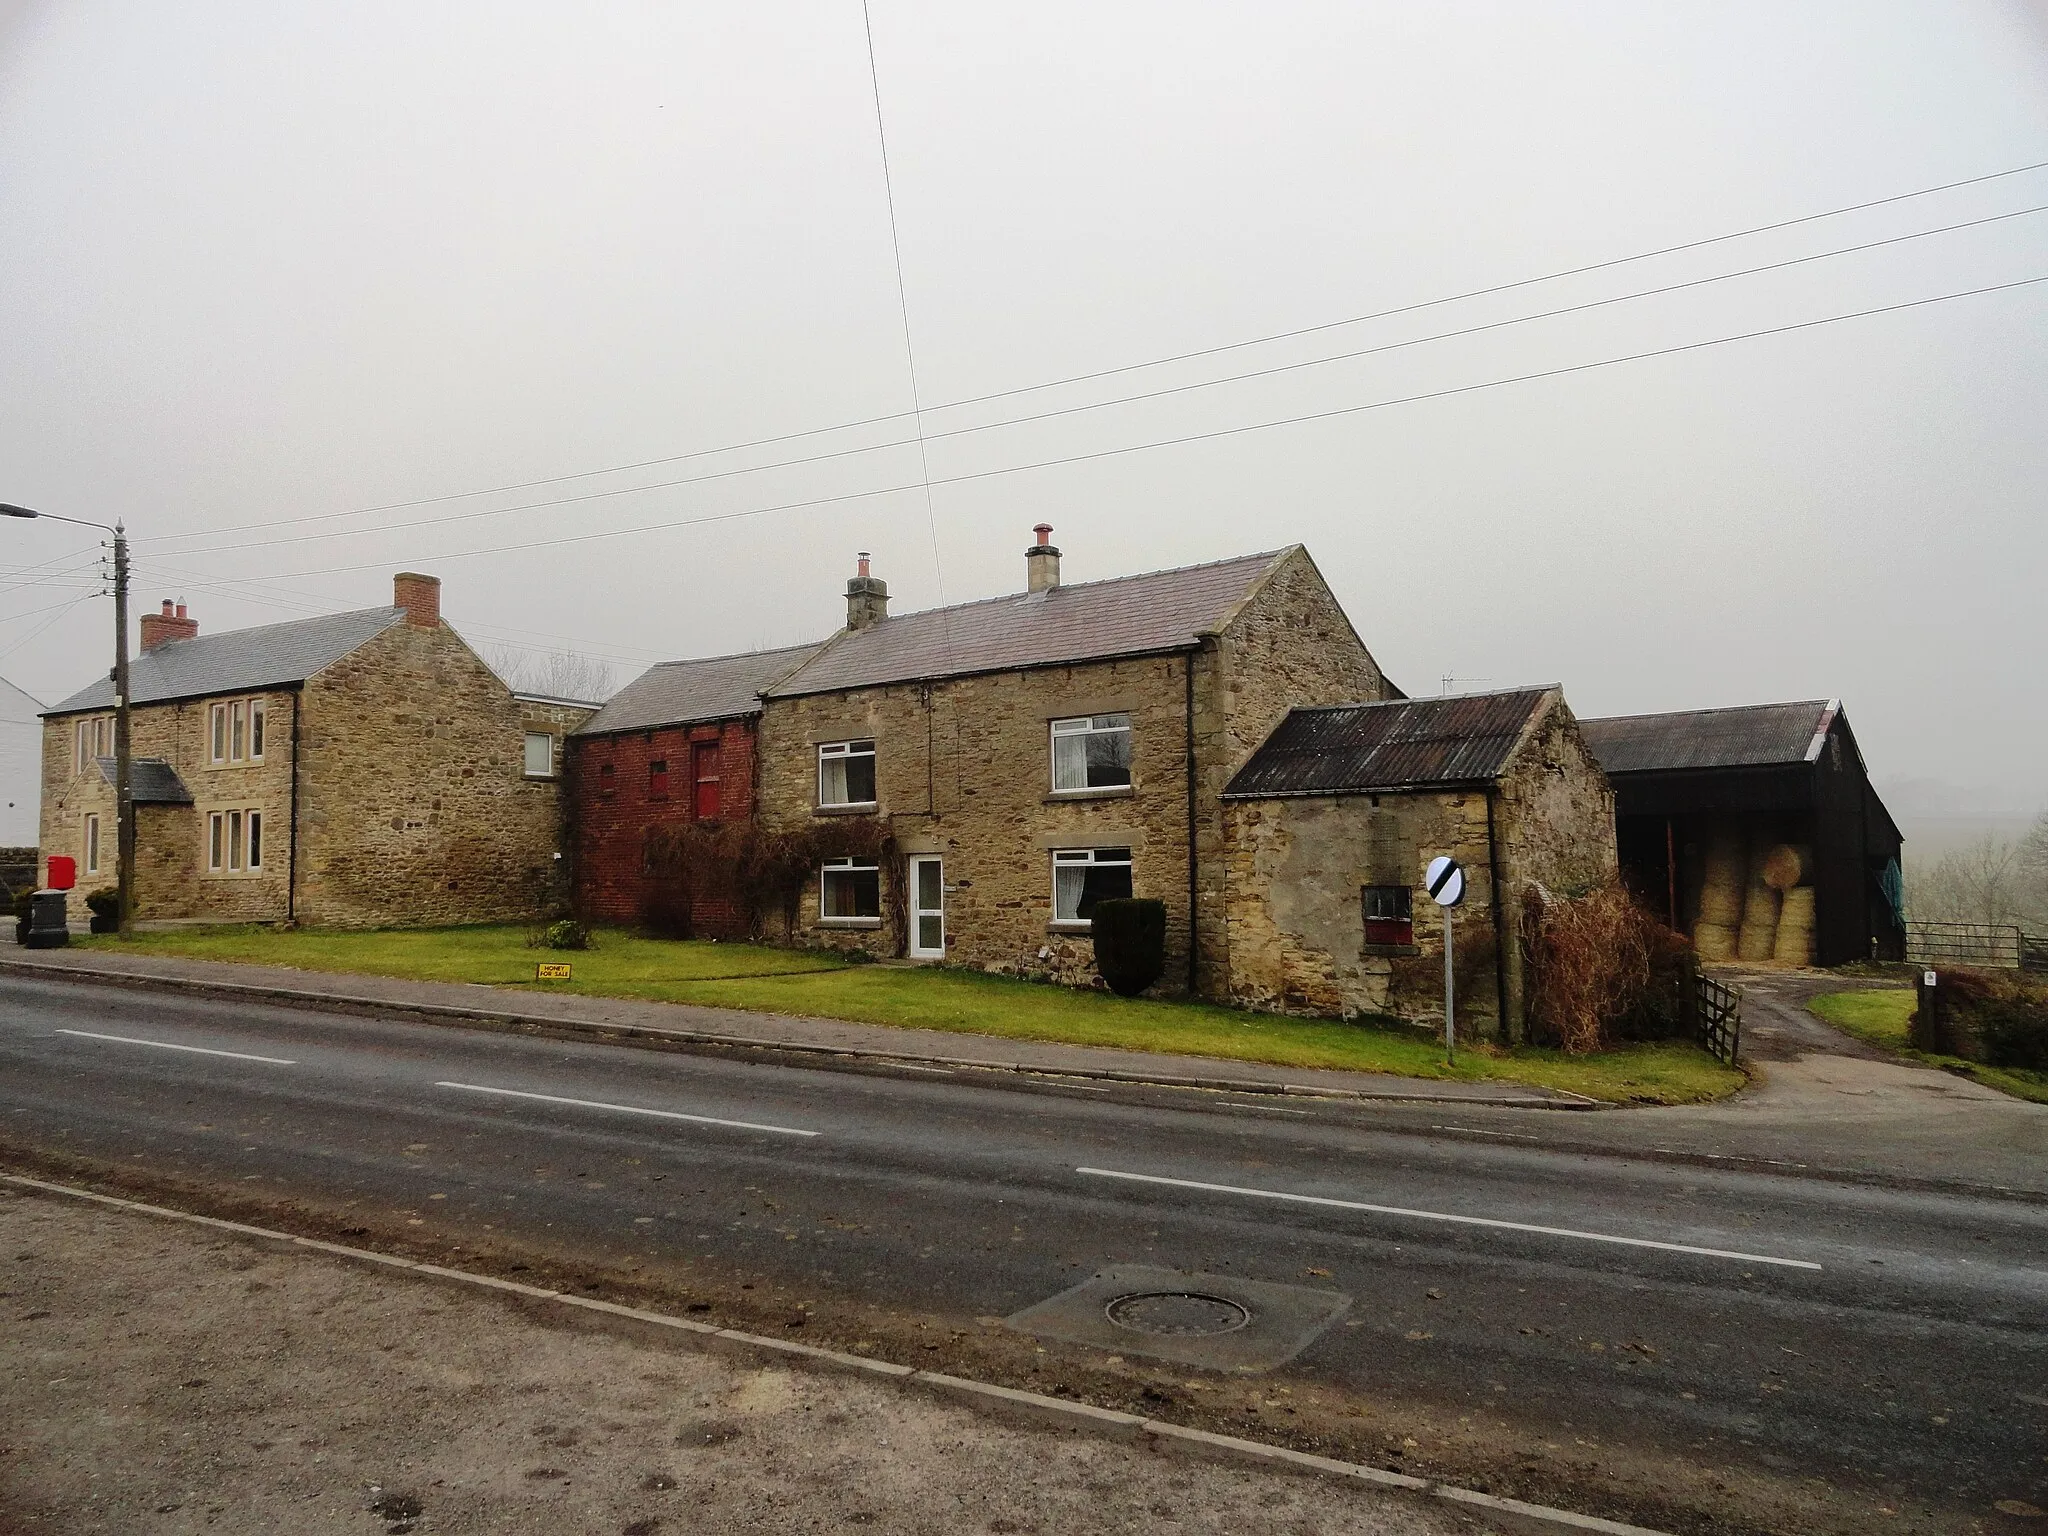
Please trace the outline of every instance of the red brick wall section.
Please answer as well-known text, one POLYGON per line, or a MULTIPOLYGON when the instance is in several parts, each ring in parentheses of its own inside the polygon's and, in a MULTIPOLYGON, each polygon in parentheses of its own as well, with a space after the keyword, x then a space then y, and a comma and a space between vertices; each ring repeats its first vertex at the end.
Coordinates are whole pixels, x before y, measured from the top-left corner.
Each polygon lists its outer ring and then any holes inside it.
MULTIPOLYGON (((565 770, 578 899, 586 921, 637 925, 647 921, 658 893, 645 865, 646 835, 653 827, 686 824, 695 818, 694 748, 705 743, 718 744, 720 820, 748 820, 754 813, 754 720, 741 720, 569 739, 565 770), (650 764, 667 763, 667 798, 650 797, 650 764), (604 765, 611 766, 609 795, 602 790, 604 765)), ((693 906, 690 925, 697 936, 744 937, 741 917, 725 903, 699 899, 693 906)))

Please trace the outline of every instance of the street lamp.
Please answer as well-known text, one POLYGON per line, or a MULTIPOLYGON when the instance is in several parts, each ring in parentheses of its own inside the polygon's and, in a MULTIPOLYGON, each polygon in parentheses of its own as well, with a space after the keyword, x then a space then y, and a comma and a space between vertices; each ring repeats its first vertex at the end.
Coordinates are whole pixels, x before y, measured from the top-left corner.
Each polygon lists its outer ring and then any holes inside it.
POLYGON ((116 795, 117 807, 116 846, 119 932, 126 936, 130 929, 134 893, 135 837, 131 750, 127 616, 128 578, 128 547, 123 523, 111 525, 0 503, 0 515, 17 518, 43 518, 112 533, 114 540, 115 663, 112 676, 116 692, 116 795))

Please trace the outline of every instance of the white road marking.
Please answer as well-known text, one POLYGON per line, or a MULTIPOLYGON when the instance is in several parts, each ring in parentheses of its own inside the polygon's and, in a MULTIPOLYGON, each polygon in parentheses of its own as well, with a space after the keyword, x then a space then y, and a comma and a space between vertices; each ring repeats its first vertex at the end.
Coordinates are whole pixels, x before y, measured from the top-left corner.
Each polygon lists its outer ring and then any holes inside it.
POLYGON ((53 1033, 64 1035, 199 1054, 278 1065, 295 1065, 295 1060, 278 1058, 239 1052, 197 1047, 161 1041, 60 1028, 53 1033))
POLYGON ((1378 1214, 1547 1235, 1815 1271, 1823 1267, 1813 1262, 1495 1219, 1445 1213, 1149 1175, 1082 1166, 1075 1171, 1085 1175, 1378 1214))
POLYGON ((613 1103, 448 1081, 435 1082, 437 1087, 571 1106, 646 1116, 693 1123, 805 1137, 816 1137, 822 1133, 816 1131, 734 1120, 613 1103))
POLYGON ((1233 1107, 1302 1116, 1310 1115, 1310 1111, 1269 1104, 1226 1100, 1221 1102, 1229 1107, 1233 1107))
POLYGON ((1431 1129, 1507 1139, 1519 1139, 1527 1141, 1540 1141, 1539 1137, 1518 1133, 1510 1133, 1453 1125, 1433 1125, 1431 1129))

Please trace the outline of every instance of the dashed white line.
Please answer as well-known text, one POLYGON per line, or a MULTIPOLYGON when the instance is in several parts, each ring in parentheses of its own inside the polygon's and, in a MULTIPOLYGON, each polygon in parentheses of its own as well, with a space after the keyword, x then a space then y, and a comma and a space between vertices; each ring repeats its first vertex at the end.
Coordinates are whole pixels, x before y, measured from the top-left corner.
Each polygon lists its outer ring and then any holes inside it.
POLYGON ((53 1032, 57 1034, 134 1045, 278 1065, 295 1065, 295 1060, 231 1051, 198 1047, 162 1041, 61 1028, 53 1032))
POLYGON ((1076 1171, 1084 1175, 1407 1218, 1522 1232, 1806 1270, 1819 1271, 1823 1266, 1814 1262, 1525 1223, 1384 1205, 1080 1166, 1076 1171))
POLYGON ((1311 1115, 1310 1111, 1275 1105, 1251 1102, 1220 1100, 1225 1106, 1276 1113, 1281 1113, 1305 1117, 1311 1115))
POLYGON ((816 1137, 822 1133, 811 1130, 735 1120, 600 1101, 592 1101, 569 1097, 449 1081, 438 1081, 434 1086, 456 1090, 700 1124, 804 1137, 816 1137))

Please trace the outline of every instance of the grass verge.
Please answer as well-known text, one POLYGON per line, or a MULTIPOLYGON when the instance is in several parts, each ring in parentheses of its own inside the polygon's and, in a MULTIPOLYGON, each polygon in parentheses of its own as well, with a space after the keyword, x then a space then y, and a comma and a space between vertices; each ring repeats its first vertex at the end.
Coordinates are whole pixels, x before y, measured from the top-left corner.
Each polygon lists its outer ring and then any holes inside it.
POLYGON ((1864 1041, 1915 1062, 1954 1072, 2022 1099, 2048 1104, 2048 1073, 1990 1066, 1955 1057, 1915 1050, 1908 1044, 1909 1023, 1916 1006, 1916 993, 1910 989, 1874 988, 1821 995, 1810 1002, 1810 1010, 1825 1022, 1864 1041))
POLYGON ((740 944, 646 939, 620 930, 603 931, 591 951, 562 953, 527 948, 520 926, 364 932, 278 931, 256 926, 191 929, 79 940, 80 947, 131 953, 701 1005, 1021 1039, 1457 1081, 1499 1080, 1557 1089, 1613 1103, 1675 1104, 1719 1099, 1743 1085, 1745 1078, 1688 1043, 1662 1042, 1576 1057, 1534 1048, 1464 1047, 1454 1067, 1427 1034, 1397 1026, 1282 1017, 1187 1001, 1132 999, 961 970, 845 964, 829 954, 740 944), (536 982, 535 964, 566 959, 574 969, 569 982, 536 982))

